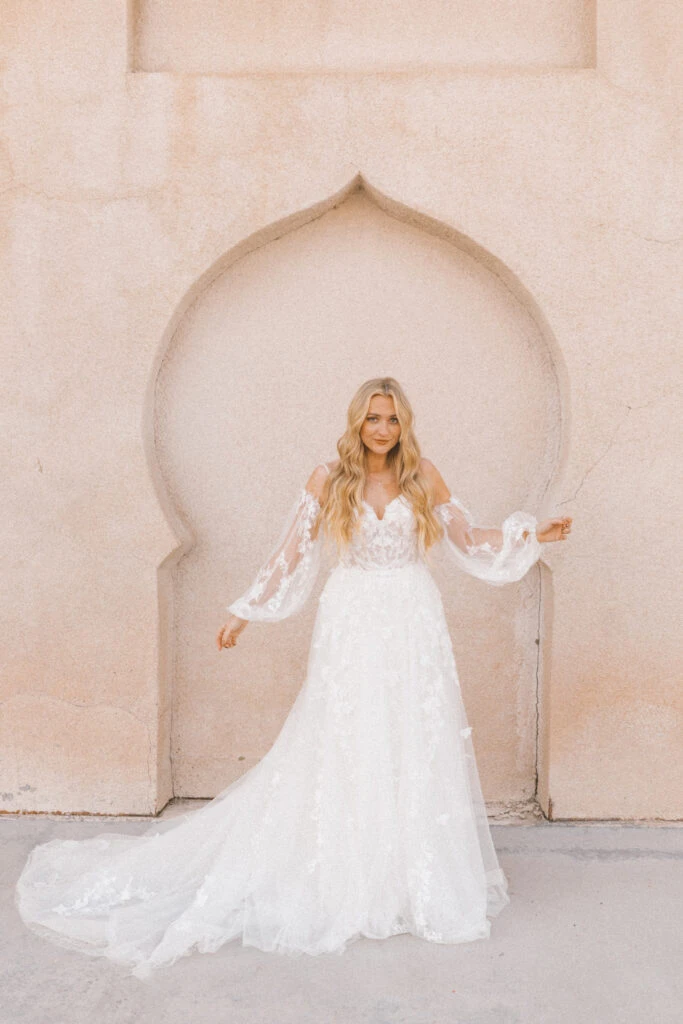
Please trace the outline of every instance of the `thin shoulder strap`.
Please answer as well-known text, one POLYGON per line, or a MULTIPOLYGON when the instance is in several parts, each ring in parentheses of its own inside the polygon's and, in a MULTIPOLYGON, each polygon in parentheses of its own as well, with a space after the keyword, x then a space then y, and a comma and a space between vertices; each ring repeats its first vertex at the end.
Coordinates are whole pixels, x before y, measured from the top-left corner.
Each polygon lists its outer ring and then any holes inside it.
POLYGON ((331 471, 325 462, 322 462, 321 464, 327 471, 328 475, 329 475, 331 471))

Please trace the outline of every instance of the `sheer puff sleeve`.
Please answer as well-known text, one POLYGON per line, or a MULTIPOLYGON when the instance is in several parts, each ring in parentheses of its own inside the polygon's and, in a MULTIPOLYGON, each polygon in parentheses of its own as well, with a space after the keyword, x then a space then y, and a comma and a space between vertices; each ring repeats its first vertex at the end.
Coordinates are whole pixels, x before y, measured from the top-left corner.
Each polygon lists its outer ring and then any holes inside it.
POLYGON ((321 506, 318 498, 309 488, 313 480, 321 481, 328 471, 323 464, 315 470, 306 487, 301 489, 288 511, 281 533, 266 562, 261 566, 249 588, 227 607, 228 611, 244 620, 273 622, 287 618, 301 609, 311 593, 320 569, 322 544, 318 523, 321 506))
POLYGON ((540 557, 541 545, 536 536, 537 519, 524 511, 515 511, 507 517, 500 528, 477 525, 468 509, 456 498, 451 496, 448 500, 433 507, 444 528, 444 533, 441 543, 457 565, 469 574, 493 585, 499 586, 521 579, 540 557))

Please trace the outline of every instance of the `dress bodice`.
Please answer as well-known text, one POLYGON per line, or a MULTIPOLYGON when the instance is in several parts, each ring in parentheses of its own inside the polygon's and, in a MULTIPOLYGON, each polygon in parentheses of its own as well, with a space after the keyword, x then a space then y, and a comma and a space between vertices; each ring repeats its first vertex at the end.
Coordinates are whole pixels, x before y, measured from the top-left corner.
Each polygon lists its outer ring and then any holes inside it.
MULTIPOLYGON (((324 529, 315 529, 322 509, 317 495, 303 487, 290 507, 278 540, 247 590, 227 607, 232 614, 245 620, 277 621, 300 611, 312 591, 321 563, 324 529)), ((497 586, 520 579, 539 558, 541 544, 536 537, 536 517, 522 511, 512 512, 499 528, 479 525, 458 498, 452 496, 445 502, 435 505, 433 510, 443 528, 441 550, 466 572, 497 586)), ((372 505, 364 501, 356 513, 357 521, 349 544, 335 553, 338 567, 393 571, 428 559, 421 550, 415 514, 409 498, 402 492, 386 505, 381 520, 372 505)), ((329 474, 329 465, 322 464, 329 474)))
POLYGON ((419 555, 414 513, 408 499, 402 494, 387 503, 381 521, 372 506, 364 501, 359 527, 355 532, 347 549, 339 556, 339 564, 346 567, 355 566, 367 569, 378 568, 397 568, 418 561, 419 555))

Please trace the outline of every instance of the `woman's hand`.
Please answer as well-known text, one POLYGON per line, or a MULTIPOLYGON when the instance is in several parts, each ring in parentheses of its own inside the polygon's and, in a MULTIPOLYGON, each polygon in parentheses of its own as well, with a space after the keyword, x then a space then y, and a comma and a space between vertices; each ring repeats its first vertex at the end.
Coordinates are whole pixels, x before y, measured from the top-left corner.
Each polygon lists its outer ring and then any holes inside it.
POLYGON ((227 622, 219 631, 217 637, 217 643, 219 650, 226 648, 231 648, 235 646, 239 635, 247 625, 249 620, 244 620, 232 614, 227 622))
POLYGON ((537 525, 536 530, 536 536, 539 542, 544 543, 566 540, 571 531, 572 517, 564 517, 562 518, 554 518, 548 519, 537 525))

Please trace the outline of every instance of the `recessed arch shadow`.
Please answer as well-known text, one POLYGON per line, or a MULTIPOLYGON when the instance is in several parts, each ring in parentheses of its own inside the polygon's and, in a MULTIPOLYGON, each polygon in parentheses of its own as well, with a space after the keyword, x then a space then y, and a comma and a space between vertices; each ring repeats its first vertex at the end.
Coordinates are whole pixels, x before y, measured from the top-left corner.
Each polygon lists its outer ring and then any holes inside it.
MULTIPOLYGON (((494 278, 509 294, 511 303, 517 304, 533 327, 527 347, 533 350, 533 358, 543 364, 543 380, 550 427, 544 434, 542 449, 535 453, 536 467, 524 498, 528 508, 538 509, 551 501, 566 458, 565 449, 568 427, 568 391, 566 369, 553 333, 533 297, 506 264, 459 230, 408 204, 390 197, 357 174, 338 192, 253 233, 206 268, 181 299, 161 339, 150 378, 145 403, 144 436, 150 474, 162 509, 177 542, 162 560, 158 570, 159 619, 159 798, 159 808, 173 795, 211 796, 206 777, 200 782, 201 771, 196 775, 197 787, 195 791, 192 771, 174 790, 173 707, 173 673, 178 661, 174 628, 174 591, 180 566, 198 546, 192 517, 177 499, 163 469, 165 439, 158 433, 158 408, 166 400, 163 367, 179 331, 209 294, 211 287, 243 258, 315 221, 351 200, 358 201, 359 195, 394 220, 432 236, 459 251, 494 278)), ((543 771, 546 739, 540 719, 542 680, 541 652, 546 643, 535 645, 536 669, 535 720, 533 737, 535 772, 543 771)), ((544 564, 537 571, 544 576, 543 589, 550 607, 551 574, 544 564)), ((217 780, 216 790, 231 780, 230 774, 217 780)), ((539 600, 538 595, 526 594, 525 601, 539 600)), ((533 613, 541 621, 541 608, 534 606, 533 613)), ((535 777, 531 799, 540 787, 535 777)), ((551 627, 545 615, 545 637, 551 627)), ((540 577, 536 589, 540 591, 540 577)))

